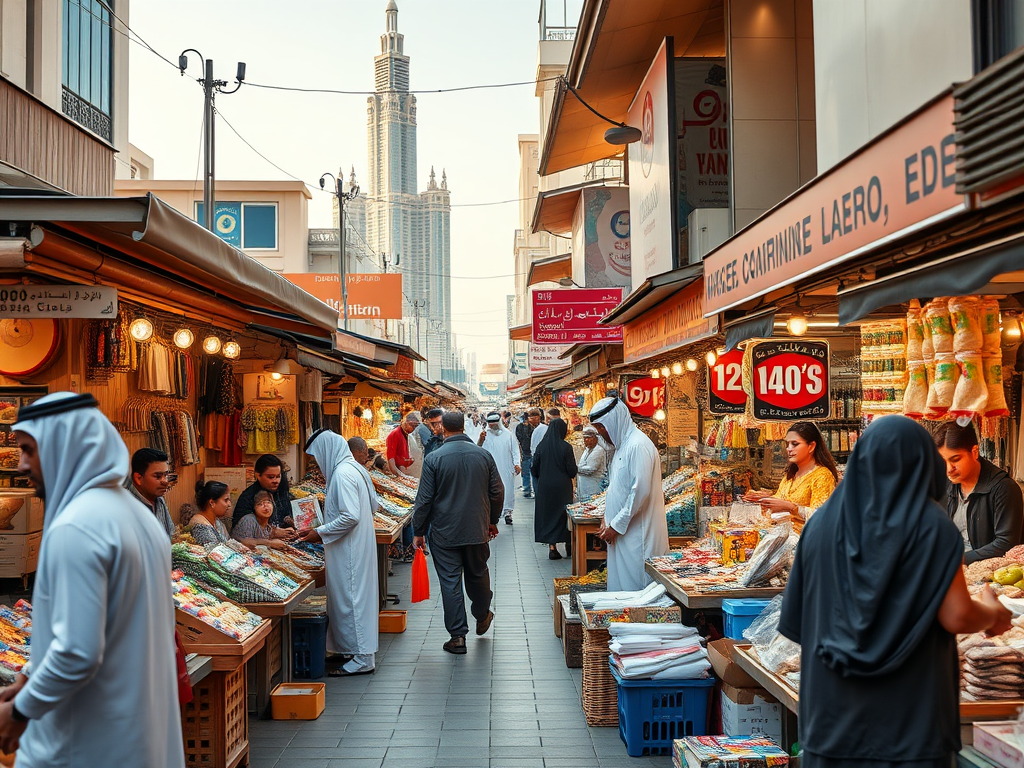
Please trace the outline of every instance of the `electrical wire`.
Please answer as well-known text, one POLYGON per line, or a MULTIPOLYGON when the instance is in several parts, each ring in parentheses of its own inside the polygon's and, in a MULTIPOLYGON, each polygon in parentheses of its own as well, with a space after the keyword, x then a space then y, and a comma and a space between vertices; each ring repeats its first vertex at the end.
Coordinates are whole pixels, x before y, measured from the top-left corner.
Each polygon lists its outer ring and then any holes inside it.
MULTIPOLYGON (((531 85, 558 80, 560 76, 544 78, 534 80, 504 83, 480 84, 433 89, 412 89, 401 92, 411 94, 431 94, 446 93, 475 90, 504 88, 531 85)), ((360 90, 347 90, 324 88, 311 88, 292 86, 283 86, 257 83, 245 80, 245 84, 257 88, 282 91, 319 94, 352 95, 376 95, 392 91, 360 90)))

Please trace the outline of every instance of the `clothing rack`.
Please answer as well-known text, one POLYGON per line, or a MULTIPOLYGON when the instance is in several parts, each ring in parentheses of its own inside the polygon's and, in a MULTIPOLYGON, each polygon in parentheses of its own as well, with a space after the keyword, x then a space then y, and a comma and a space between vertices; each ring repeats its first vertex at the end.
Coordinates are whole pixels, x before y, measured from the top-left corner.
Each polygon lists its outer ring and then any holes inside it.
POLYGON ((291 445, 298 444, 299 428, 298 411, 294 405, 274 403, 265 405, 259 404, 250 404, 243 409, 240 421, 241 431, 239 437, 239 443, 248 454, 276 453, 291 445))
POLYGON ((134 396, 127 398, 122 406, 120 423, 126 432, 149 433, 151 446, 167 453, 172 466, 186 466, 200 463, 199 443, 200 435, 190 412, 184 408, 179 400, 163 397, 134 396))

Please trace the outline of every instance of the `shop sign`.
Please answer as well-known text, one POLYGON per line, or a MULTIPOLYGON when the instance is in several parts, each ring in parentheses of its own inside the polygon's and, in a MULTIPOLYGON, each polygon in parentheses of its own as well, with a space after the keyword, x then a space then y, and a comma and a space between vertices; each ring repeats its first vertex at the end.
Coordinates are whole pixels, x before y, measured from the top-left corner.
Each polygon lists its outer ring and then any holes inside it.
POLYGON ((568 408, 578 408, 582 406, 585 398, 572 390, 567 390, 561 392, 556 395, 555 400, 560 404, 568 408))
POLYGON ((118 293, 117 288, 106 286, 13 284, 0 286, 0 317, 17 319, 50 318, 114 319, 118 312, 118 293))
POLYGON ((660 409, 665 409, 665 379, 642 378, 630 381, 625 388, 625 400, 630 412, 638 416, 650 418, 660 409))
POLYGON ((708 319, 704 318, 703 299, 703 280, 699 279, 639 317, 623 325, 623 358, 626 363, 636 362, 714 335, 718 330, 717 316, 708 319))
POLYGON ((559 357, 572 345, 547 345, 530 343, 529 350, 529 371, 531 375, 559 370, 568 367, 570 362, 559 357))
POLYGON ((573 222, 572 275, 584 275, 584 285, 621 286, 629 290, 631 283, 631 255, 629 190, 625 187, 592 187, 581 190, 573 222))
POLYGON ((335 332, 335 346, 336 350, 349 353, 368 360, 373 360, 377 359, 377 346, 371 342, 362 340, 342 331, 335 332))
POLYGON ((676 150, 674 90, 670 67, 673 61, 672 38, 665 38, 628 110, 627 124, 641 129, 641 140, 628 146, 629 193, 631 217, 631 269, 633 286, 639 286, 649 277, 671 270, 678 264, 677 243, 678 235, 675 187, 676 177, 676 150))
POLYGON ((829 347, 826 341, 770 341, 758 342, 751 348, 752 360, 750 390, 753 395, 753 418, 763 421, 789 421, 801 419, 824 419, 829 417, 831 408, 829 372, 829 347))
POLYGON ((600 289, 568 289, 544 291, 534 291, 532 295, 533 307, 532 341, 541 344, 617 343, 622 341, 622 326, 601 325, 600 320, 621 303, 623 290, 620 286, 600 289))
POLYGON ((742 384, 742 372, 743 350, 735 349, 725 353, 717 358, 714 366, 708 366, 709 412, 716 415, 739 414, 745 411, 747 396, 742 384))
POLYGON ((691 438, 697 438, 699 429, 699 409, 696 388, 696 376, 683 375, 673 376, 665 380, 666 406, 666 442, 669 447, 680 447, 686 445, 691 438))
POLYGON ((701 208, 725 208, 729 206, 729 167, 730 155, 728 133, 729 121, 725 58, 675 58, 675 93, 678 151, 684 162, 678 163, 678 188, 679 225, 685 227, 691 210, 701 208))
POLYGON ((845 162, 828 171, 705 257, 705 316, 717 313, 805 278, 963 210, 964 198, 955 192, 955 138, 953 124, 953 97, 948 95, 931 104, 845 162))
MULTIPOLYGON (((348 313, 349 319, 366 320, 402 320, 403 314, 402 274, 393 273, 356 273, 346 275, 348 313)), ((283 277, 341 313, 340 275, 329 273, 283 273, 283 277)))

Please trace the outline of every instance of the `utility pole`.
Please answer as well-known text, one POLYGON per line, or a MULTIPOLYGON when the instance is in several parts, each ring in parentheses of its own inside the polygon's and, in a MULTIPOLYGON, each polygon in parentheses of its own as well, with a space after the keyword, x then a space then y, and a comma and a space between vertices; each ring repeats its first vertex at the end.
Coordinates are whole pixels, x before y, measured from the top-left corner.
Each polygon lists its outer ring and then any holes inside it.
POLYGON ((204 169, 203 173, 204 211, 204 227, 210 231, 214 230, 215 184, 215 113, 214 102, 216 92, 230 94, 239 90, 245 78, 246 66, 245 62, 238 62, 236 72, 236 87, 229 91, 222 90, 229 82, 214 79, 212 60, 203 58, 201 53, 195 49, 187 49, 179 55, 179 74, 184 75, 188 65, 188 53, 196 53, 204 63, 204 76, 197 80, 204 88, 204 169))
POLYGON ((329 172, 323 174, 319 180, 320 188, 325 189, 325 181, 329 176, 334 182, 336 195, 339 207, 339 223, 338 227, 339 241, 339 276, 341 285, 343 328, 348 331, 347 280, 347 261, 345 229, 345 203, 355 198, 359 193, 359 184, 352 184, 348 192, 343 191, 341 180, 329 172))
POLYGON ((420 309, 425 308, 427 304, 427 300, 416 299, 413 302, 414 313, 416 322, 417 344, 416 350, 422 354, 422 341, 420 331, 420 309))

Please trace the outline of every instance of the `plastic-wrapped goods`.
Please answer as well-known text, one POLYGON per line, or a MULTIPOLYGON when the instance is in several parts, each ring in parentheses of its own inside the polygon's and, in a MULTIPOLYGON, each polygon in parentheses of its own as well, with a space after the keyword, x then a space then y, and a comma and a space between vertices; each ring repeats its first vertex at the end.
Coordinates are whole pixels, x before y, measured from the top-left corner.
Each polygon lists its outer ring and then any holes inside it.
POLYGON ((960 370, 954 355, 946 353, 941 354, 937 353, 935 359, 935 369, 934 378, 929 388, 927 403, 927 416, 936 417, 944 415, 952 406, 957 383, 960 375, 960 370))
POLYGON ((947 301, 943 299, 935 299, 927 304, 924 309, 925 319, 929 326, 931 332, 932 344, 935 355, 954 352, 953 329, 947 301))
POLYGON ((950 318, 954 332, 953 349, 955 353, 972 352, 980 352, 983 345, 983 338, 978 299, 974 297, 952 297, 948 303, 950 318))
POLYGON ((950 415, 957 417, 969 417, 984 415, 988 399, 988 390, 985 382, 980 351, 966 351, 954 355, 960 370, 960 376, 957 382, 954 394, 953 402, 949 410, 950 415))
POLYGON ((922 354, 921 358, 927 366, 934 363, 934 347, 932 337, 931 325, 926 320, 924 310, 921 310, 922 328, 923 335, 921 348, 922 354))
POLYGON ((984 414, 987 417, 1008 416, 1009 411, 1005 397, 1002 372, 1002 355, 1000 350, 991 355, 986 352, 982 357, 982 363, 984 371, 984 379, 988 393, 988 399, 984 414))
POLYGON ((924 362, 916 360, 908 361, 909 382, 904 394, 903 409, 906 416, 916 419, 922 419, 927 411, 928 389, 927 372, 924 362))
POLYGON ((979 311, 981 330, 983 337, 983 352, 987 355, 995 355, 1000 352, 1001 346, 1000 312, 998 301, 990 297, 984 297, 979 303, 979 311))
POLYGON ((908 360, 924 360, 923 355, 922 348, 924 341, 924 328, 921 316, 921 310, 917 300, 914 300, 908 312, 907 319, 907 337, 906 356, 908 360))

